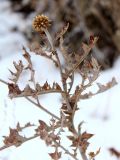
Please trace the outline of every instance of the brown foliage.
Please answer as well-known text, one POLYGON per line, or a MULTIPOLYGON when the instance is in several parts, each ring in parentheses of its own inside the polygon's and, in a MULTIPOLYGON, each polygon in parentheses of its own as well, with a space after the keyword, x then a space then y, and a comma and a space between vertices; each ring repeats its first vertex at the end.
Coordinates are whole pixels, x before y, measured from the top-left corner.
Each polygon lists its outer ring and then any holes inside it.
POLYGON ((115 156, 119 159, 120 157, 120 151, 119 151, 112 147, 113 148, 109 148, 110 153, 115 156))
POLYGON ((81 133, 81 129, 83 122, 78 125, 78 129, 75 128, 74 123, 74 117, 79 108, 78 102, 83 99, 86 99, 103 92, 117 84, 114 77, 111 82, 109 82, 105 85, 97 83, 99 90, 95 93, 89 92, 85 94, 82 93, 93 84, 99 75, 99 71, 100 67, 95 58, 90 55, 89 60, 87 57, 99 38, 91 36, 88 44, 82 43, 82 51, 81 56, 74 55, 74 64, 71 55, 67 56, 65 48, 63 44, 64 39, 63 37, 69 26, 68 24, 62 28, 60 32, 56 36, 56 40, 59 40, 59 48, 65 59, 66 65, 64 66, 61 65, 61 60, 55 47, 51 37, 48 31, 45 32, 46 36, 48 39, 50 47, 45 49, 40 47, 39 53, 36 53, 36 50, 32 50, 32 54, 23 47, 23 56, 27 63, 26 67, 20 59, 19 63, 13 62, 16 72, 10 71, 13 78, 9 79, 13 82, 8 83, 0 79, 0 81, 8 85, 9 93, 8 93, 11 98, 23 97, 36 106, 44 111, 52 117, 50 120, 50 124, 47 124, 44 120, 39 120, 39 124, 35 130, 35 134, 29 138, 24 137, 19 134, 19 131, 32 126, 34 126, 29 123, 22 128, 18 122, 15 130, 10 128, 10 132, 9 136, 4 136, 4 146, 0 148, 2 150, 13 145, 18 146, 27 141, 34 138, 39 137, 48 145, 55 148, 55 151, 52 153, 48 153, 53 160, 57 160, 61 158, 63 152, 60 152, 59 149, 60 148, 65 151, 65 153, 72 157, 73 159, 78 160, 78 156, 79 156, 77 151, 79 151, 83 160, 88 160, 88 155, 92 159, 101 151, 99 150, 95 153, 93 152, 87 153, 87 149, 89 145, 89 139, 94 135, 86 132, 81 133), (35 81, 35 71, 33 66, 32 57, 33 52, 38 55, 43 56, 53 61, 56 65, 60 72, 62 85, 56 82, 52 83, 52 87, 46 80, 43 85, 35 81), (61 103, 61 107, 59 111, 61 117, 58 117, 43 106, 41 104, 38 95, 48 94, 53 92, 54 94, 59 93, 61 96, 62 101, 61 103), (26 86, 21 90, 18 84, 18 81, 23 71, 31 72, 31 77, 26 86), (66 137, 72 142, 71 147, 74 150, 71 152, 63 146, 61 141, 62 137, 62 133, 66 131, 64 130, 67 129, 71 135, 66 137), (78 72, 82 80, 75 88, 73 88, 74 76, 75 72, 78 72), (32 88, 29 84, 29 81, 34 84, 32 88), (73 89, 73 91, 70 90, 73 89))

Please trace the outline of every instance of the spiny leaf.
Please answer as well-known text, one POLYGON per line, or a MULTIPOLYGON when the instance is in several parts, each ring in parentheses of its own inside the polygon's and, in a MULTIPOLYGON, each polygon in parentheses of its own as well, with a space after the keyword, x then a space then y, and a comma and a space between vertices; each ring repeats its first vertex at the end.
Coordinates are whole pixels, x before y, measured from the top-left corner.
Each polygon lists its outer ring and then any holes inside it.
POLYGON ((24 66, 22 62, 23 61, 19 61, 18 65, 16 62, 13 62, 14 66, 16 70, 16 72, 10 71, 12 70, 9 70, 11 74, 11 75, 14 77, 9 79, 15 83, 17 83, 18 80, 24 68, 24 66))
POLYGON ((94 134, 89 133, 85 132, 83 132, 81 136, 82 137, 80 138, 85 140, 86 139, 87 140, 91 138, 94 134))
POLYGON ((23 90, 20 90, 18 85, 14 84, 8 84, 9 91, 9 95, 11 98, 20 97, 30 96, 35 97, 39 95, 41 95, 51 93, 64 93, 64 90, 63 92, 59 84, 58 83, 54 83, 53 87, 50 86, 47 81, 42 85, 44 86, 41 86, 37 83, 35 87, 35 89, 32 89, 29 85, 28 83, 23 90))
POLYGON ((9 94, 10 98, 14 98, 13 97, 18 95, 21 94, 21 90, 20 90, 18 85, 16 84, 10 83, 8 84, 9 94))
POLYGON ((5 137, 7 136, 4 136, 4 144, 7 146, 11 145, 15 145, 16 147, 21 145, 26 139, 26 138, 20 135, 19 134, 17 130, 18 129, 11 129, 10 127, 10 132, 9 136, 5 137))
POLYGON ((109 89, 117 84, 116 80, 113 76, 112 80, 105 85, 101 85, 103 84, 97 83, 97 84, 99 88, 98 92, 96 93, 100 93, 105 91, 109 89))

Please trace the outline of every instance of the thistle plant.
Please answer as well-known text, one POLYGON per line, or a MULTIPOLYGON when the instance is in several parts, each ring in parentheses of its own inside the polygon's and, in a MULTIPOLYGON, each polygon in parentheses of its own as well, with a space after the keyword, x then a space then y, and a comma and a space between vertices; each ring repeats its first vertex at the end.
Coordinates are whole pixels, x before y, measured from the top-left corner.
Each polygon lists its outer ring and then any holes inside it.
POLYGON ((51 116, 49 125, 44 120, 39 119, 39 124, 40 125, 36 126, 35 133, 32 137, 27 138, 20 135, 20 131, 33 126, 33 125, 28 122, 25 126, 21 126, 19 122, 15 129, 10 128, 10 132, 8 136, 4 136, 4 145, 0 147, 0 151, 6 148, 13 146, 19 147, 21 145, 25 142, 38 137, 45 141, 46 145, 50 146, 54 148, 54 152, 48 154, 54 160, 60 160, 65 152, 71 159, 78 160, 94 160, 96 155, 100 152, 100 148, 95 152, 92 151, 88 153, 87 149, 89 145, 89 139, 94 135, 91 133, 83 132, 81 131, 84 119, 76 128, 74 123, 74 119, 75 115, 80 108, 78 104, 79 101, 84 100, 103 92, 116 85, 116 81, 113 77, 111 81, 104 85, 97 83, 98 89, 96 93, 88 92, 84 92, 90 87, 91 87, 98 77, 100 71, 100 67, 96 60, 90 53, 90 52, 96 43, 99 38, 91 36, 89 40, 88 44, 82 43, 81 50, 81 54, 79 55, 72 53, 68 55, 66 47, 64 45, 64 36, 69 26, 68 24, 63 27, 60 32, 57 33, 53 41, 49 32, 48 28, 50 24, 50 21, 48 17, 43 15, 37 15, 33 20, 32 25, 34 30, 39 33, 43 32, 46 36, 50 45, 49 49, 41 46, 36 49, 30 49, 30 52, 23 46, 23 57, 27 62, 27 67, 21 59, 18 63, 16 62, 12 62, 16 70, 15 72, 10 70, 11 76, 10 82, 0 79, 0 82, 8 86, 9 91, 8 96, 12 99, 22 97, 33 104, 33 106, 37 107, 42 110, 47 114, 51 116), (59 71, 61 78, 61 83, 54 82, 51 86, 46 80, 43 85, 36 81, 35 76, 35 72, 31 56, 34 54, 45 57, 53 62, 59 71), (45 95, 50 93, 57 94, 61 94, 61 106, 59 110, 59 117, 54 113, 51 112, 47 106, 47 108, 41 105, 40 98, 41 95, 45 95), (18 82, 24 71, 29 72, 31 76, 30 80, 33 84, 34 87, 30 87, 28 79, 28 84, 22 90, 18 84, 18 82), (69 133, 66 137, 71 143, 71 147, 72 151, 68 148, 65 148, 61 141, 63 137, 63 132, 69 133), (60 57, 58 53, 58 49, 54 45, 54 41, 58 41, 60 53, 61 53, 65 60, 66 65, 62 65, 60 57), (82 80, 74 87, 75 80, 76 76, 75 75, 77 72, 82 80))
POLYGON ((53 44, 51 36, 48 31, 48 27, 49 27, 51 22, 47 16, 43 15, 39 15, 35 17, 33 21, 33 25, 32 25, 34 30, 40 33, 44 33, 43 32, 45 33, 52 48, 52 51, 54 49, 53 46, 53 44))

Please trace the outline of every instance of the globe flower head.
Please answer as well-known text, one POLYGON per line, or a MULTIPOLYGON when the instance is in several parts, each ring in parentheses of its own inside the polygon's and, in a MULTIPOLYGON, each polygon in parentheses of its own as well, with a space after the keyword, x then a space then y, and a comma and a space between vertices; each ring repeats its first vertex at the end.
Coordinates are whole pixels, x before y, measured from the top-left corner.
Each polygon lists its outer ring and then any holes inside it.
POLYGON ((38 32, 42 32, 40 33, 44 32, 44 30, 48 29, 49 25, 50 27, 50 22, 51 22, 47 16, 43 15, 37 15, 33 20, 33 21, 32 25, 34 30, 38 32))

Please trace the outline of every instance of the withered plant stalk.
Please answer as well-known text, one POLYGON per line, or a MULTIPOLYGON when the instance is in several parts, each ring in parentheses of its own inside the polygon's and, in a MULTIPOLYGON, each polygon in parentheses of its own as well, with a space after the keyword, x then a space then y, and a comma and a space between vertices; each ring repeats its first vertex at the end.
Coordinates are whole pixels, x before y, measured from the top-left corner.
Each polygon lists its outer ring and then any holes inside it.
POLYGON ((28 52, 24 46, 23 49, 23 56, 27 62, 27 66, 25 66, 21 60, 17 63, 13 62, 16 72, 10 71, 12 77, 8 83, 0 78, 0 82, 8 86, 9 93, 8 94, 11 99, 23 97, 35 106, 42 110, 51 117, 49 126, 45 121, 39 120, 39 124, 35 130, 35 134, 29 138, 24 137, 20 135, 20 131, 26 128, 34 126, 29 123, 22 127, 18 123, 15 130, 10 128, 10 132, 8 136, 4 136, 4 146, 1 147, 0 150, 13 146, 13 145, 17 147, 21 145, 25 142, 35 138, 40 137, 48 145, 55 148, 55 151, 52 153, 48 153, 52 160, 58 160, 62 158, 63 151, 59 151, 59 147, 60 148, 73 159, 79 160, 81 156, 81 160, 94 160, 95 156, 100 152, 100 148, 95 152, 87 153, 87 149, 89 145, 89 139, 94 135, 86 132, 81 132, 83 122, 80 122, 76 129, 74 122, 74 118, 76 113, 79 109, 78 102, 83 99, 87 99, 95 95, 105 91, 110 88, 116 85, 116 81, 114 77, 111 81, 104 85, 97 83, 98 87, 98 91, 95 93, 89 92, 84 94, 84 91, 92 85, 95 81, 99 75, 100 68, 95 58, 90 55, 91 48, 92 49, 99 38, 91 36, 88 44, 82 43, 82 54, 78 55, 76 53, 73 57, 72 52, 69 56, 65 47, 64 46, 64 39, 63 37, 69 27, 68 23, 65 27, 64 26, 54 39, 59 42, 59 48, 61 51, 61 53, 65 59, 66 65, 62 66, 60 57, 59 57, 57 49, 54 44, 48 29, 50 22, 49 18, 43 15, 39 15, 34 18, 33 23, 33 29, 39 33, 45 34, 51 47, 45 49, 40 46, 37 50, 30 50, 33 52, 28 52), (62 86, 59 83, 55 82, 50 86, 47 81, 42 85, 35 80, 35 71, 33 65, 31 56, 34 52, 37 55, 43 56, 48 59, 52 61, 59 70, 61 78, 62 86), (59 117, 54 113, 50 112, 46 107, 41 105, 39 98, 40 95, 50 94, 48 93, 57 93, 61 94, 62 99, 61 103, 61 107, 59 111, 60 115, 59 117), (18 84, 19 79, 22 75, 23 71, 30 72, 31 76, 30 81, 29 79, 27 84, 22 91, 18 84), (67 135, 66 137, 71 143, 72 152, 64 147, 61 141, 63 130, 65 133, 65 128, 67 128, 68 137, 67 135), (82 80, 75 88, 73 88, 74 80, 75 76, 75 72, 78 72, 82 80), (29 85, 29 81, 33 82, 34 89, 29 85), (75 63, 71 63, 74 57, 75 63))

